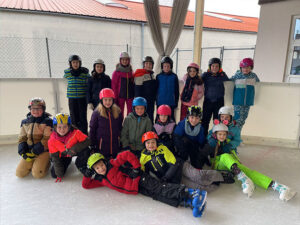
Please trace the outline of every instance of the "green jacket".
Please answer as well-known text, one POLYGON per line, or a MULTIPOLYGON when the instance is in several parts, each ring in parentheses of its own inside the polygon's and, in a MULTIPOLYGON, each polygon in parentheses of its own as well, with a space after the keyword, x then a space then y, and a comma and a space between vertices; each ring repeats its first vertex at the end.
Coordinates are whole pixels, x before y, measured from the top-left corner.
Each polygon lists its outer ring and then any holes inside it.
POLYGON ((125 149, 137 150, 141 151, 144 147, 144 146, 142 142, 142 136, 144 133, 152 130, 152 123, 148 116, 144 116, 140 117, 136 116, 131 112, 125 119, 123 125, 123 127, 121 133, 121 138, 122 148, 125 149))

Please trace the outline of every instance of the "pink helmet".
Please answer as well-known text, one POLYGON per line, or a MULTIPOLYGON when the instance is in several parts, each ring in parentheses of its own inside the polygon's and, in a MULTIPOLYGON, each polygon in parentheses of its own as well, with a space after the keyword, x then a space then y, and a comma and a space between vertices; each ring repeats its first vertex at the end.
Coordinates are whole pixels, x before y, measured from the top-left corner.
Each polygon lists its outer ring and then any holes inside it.
POLYGON ((100 100, 104 98, 113 98, 114 100, 115 96, 113 90, 109 88, 105 88, 101 90, 99 94, 99 98, 100 100))
POLYGON ((158 107, 157 114, 160 115, 164 115, 171 116, 171 110, 170 106, 166 105, 162 105, 158 107))
POLYGON ((189 69, 190 68, 195 68, 198 72, 200 68, 198 64, 194 63, 190 63, 187 68, 187 72, 189 69))
POLYGON ((240 63, 240 67, 242 68, 251 66, 249 67, 253 68, 254 67, 254 63, 252 59, 250 58, 244 58, 240 63))

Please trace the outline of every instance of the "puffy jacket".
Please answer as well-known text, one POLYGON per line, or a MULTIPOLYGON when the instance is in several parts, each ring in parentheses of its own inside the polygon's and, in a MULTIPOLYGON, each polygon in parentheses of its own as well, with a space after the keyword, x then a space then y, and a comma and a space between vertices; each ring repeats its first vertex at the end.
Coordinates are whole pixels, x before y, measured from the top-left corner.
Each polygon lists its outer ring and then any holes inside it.
POLYGON ((121 142, 123 149, 140 150, 140 151, 145 147, 142 143, 142 136, 144 133, 152 130, 152 123, 146 113, 144 116, 139 117, 133 114, 135 113, 131 112, 125 119, 123 125, 123 127, 121 133, 121 142))
POLYGON ((154 125, 153 127, 153 131, 156 132, 159 138, 159 142, 160 142, 166 146, 167 148, 173 152, 174 152, 173 134, 174 129, 176 125, 174 121, 170 121, 166 124, 160 123, 162 122, 157 121, 154 125))
POLYGON ((106 175, 96 175, 94 179, 87 177, 83 177, 82 184, 82 188, 89 189, 99 187, 106 186, 119 192, 129 194, 138 194, 138 189, 140 177, 133 179, 129 177, 126 173, 122 172, 119 168, 127 162, 131 164, 134 169, 138 168, 141 166, 139 161, 134 154, 129 151, 126 151, 119 153, 115 159, 111 159, 107 164, 107 170, 106 175))
POLYGON ((229 80, 225 72, 221 70, 221 72, 219 72, 215 75, 214 75, 209 71, 206 72, 202 74, 202 79, 204 83, 205 92, 204 93, 205 98, 212 102, 216 102, 218 99, 223 98, 224 98, 225 92, 225 90, 223 82, 229 80))
POLYGON ((152 101, 151 102, 155 101, 157 93, 157 82, 155 78, 153 77, 153 73, 152 71, 148 71, 144 69, 137 69, 134 74, 135 90, 135 97, 144 97, 148 102, 152 101))
POLYGON ((31 152, 39 153, 39 154, 45 151, 48 151, 48 140, 50 137, 52 130, 53 123, 51 117, 50 119, 50 114, 49 114, 45 112, 41 115, 43 116, 37 118, 32 116, 29 112, 26 119, 22 120, 20 132, 18 138, 18 152, 20 155, 31 152))
POLYGON ((255 84, 260 81, 256 74, 252 72, 249 73, 251 74, 245 75, 239 70, 236 73, 230 80, 234 81, 233 104, 232 102, 233 105, 251 106, 254 104, 255 90, 255 84))
POLYGON ((74 71, 73 69, 69 68, 64 71, 64 78, 67 79, 68 83, 67 90, 67 97, 70 98, 84 98, 86 97, 87 89, 87 84, 89 76, 89 71, 88 69, 84 67, 80 67, 78 70, 74 71))
POLYGON ((87 97, 88 103, 91 103, 95 105, 98 105, 99 101, 99 94, 102 89, 107 88, 111 88, 111 80, 109 76, 103 73, 98 75, 94 74, 92 77, 89 77, 88 82, 88 86, 87 97))
POLYGON ((157 99, 156 102, 158 106, 165 104, 175 108, 177 107, 179 98, 179 85, 178 76, 172 72, 167 74, 162 72, 163 73, 158 74, 156 78, 158 87, 157 95, 157 99))
MULTIPOLYGON (((204 87, 203 83, 202 85, 196 85, 195 83, 191 99, 189 102, 186 102, 182 101, 182 104, 187 106, 198 105, 199 100, 203 97, 204 93, 204 87)), ((184 84, 185 87, 186 84, 187 76, 189 75, 185 74, 182 80, 183 80, 184 84)))
POLYGON ((95 146, 97 150, 99 150, 106 158, 115 157, 120 151, 120 141, 123 118, 120 108, 114 103, 111 110, 107 110, 102 104, 99 104, 97 108, 93 112, 90 123, 90 132, 89 134, 91 141, 92 146, 95 146))

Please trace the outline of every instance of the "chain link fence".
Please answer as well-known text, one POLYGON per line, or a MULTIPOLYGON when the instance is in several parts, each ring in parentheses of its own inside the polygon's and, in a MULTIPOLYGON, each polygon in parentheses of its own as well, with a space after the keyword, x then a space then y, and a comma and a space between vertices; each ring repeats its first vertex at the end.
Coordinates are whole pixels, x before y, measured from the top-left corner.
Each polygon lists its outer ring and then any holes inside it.
MULTIPOLYGON (((58 78, 62 78, 64 69, 68 68, 68 59, 70 55, 75 54, 79 55, 82 59, 82 65, 91 70, 95 59, 99 58, 103 59, 106 65, 106 74, 111 75, 114 70, 116 65, 119 61, 120 52, 124 51, 128 51, 131 56, 131 64, 134 69, 142 67, 142 57, 148 55, 153 56, 155 63, 158 56, 155 48, 150 48, 131 45, 107 45, 91 43, 74 42, 41 38, 2 37, 0 37, 0 78, 47 78, 51 77, 58 78)), ((201 67, 202 71, 206 71, 209 59, 213 57, 219 57, 223 62, 223 69, 230 77, 237 70, 241 59, 247 57, 253 57, 254 53, 255 47, 244 47, 230 48, 222 46, 223 47, 206 47, 202 48, 202 58, 201 67)), ((176 48, 171 55, 174 62, 174 70, 180 78, 185 74, 187 65, 193 61, 193 54, 192 49, 180 49, 176 48)))

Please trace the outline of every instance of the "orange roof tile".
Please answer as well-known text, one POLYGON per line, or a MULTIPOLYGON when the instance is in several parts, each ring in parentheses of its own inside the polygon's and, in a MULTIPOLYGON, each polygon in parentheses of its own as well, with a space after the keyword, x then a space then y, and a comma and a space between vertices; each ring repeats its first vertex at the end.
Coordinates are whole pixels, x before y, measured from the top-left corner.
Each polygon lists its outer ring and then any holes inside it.
MULTIPOLYGON (((137 21, 146 22, 146 18, 143 3, 120 0, 114 0, 114 2, 126 5, 128 9, 106 6, 94 0, 2 0, 0 3, 0 9, 28 10, 33 11, 56 13, 86 16, 115 19, 133 21, 137 21)), ((215 14, 223 15, 236 18, 242 20, 242 22, 231 21, 207 15, 204 14, 203 27, 211 29, 233 30, 235 31, 258 32, 258 23, 259 19, 254 17, 247 17, 231 15, 228 14, 214 13, 215 14)), ((161 23, 168 24, 170 20, 172 8, 168 6, 160 6, 161 23)), ((194 26, 194 12, 188 11, 185 22, 185 26, 194 26)))

